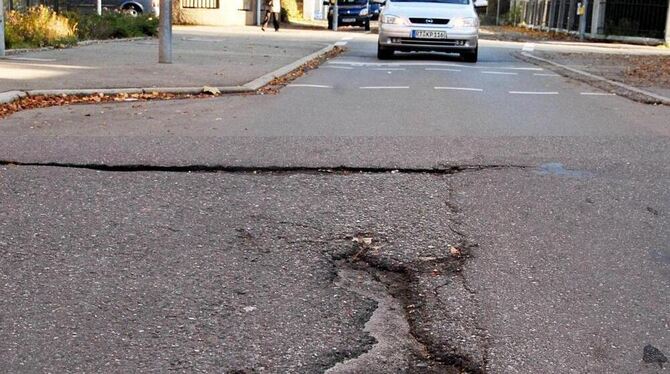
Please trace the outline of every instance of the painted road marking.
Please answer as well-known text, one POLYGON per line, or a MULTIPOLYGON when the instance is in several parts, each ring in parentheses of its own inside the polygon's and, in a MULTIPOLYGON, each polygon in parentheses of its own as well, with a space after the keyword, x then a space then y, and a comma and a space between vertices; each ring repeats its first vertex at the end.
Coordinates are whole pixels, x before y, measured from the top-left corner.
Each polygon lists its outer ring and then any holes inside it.
POLYGON ((555 77, 559 77, 561 75, 549 73, 535 73, 532 75, 537 76, 555 77))
POLYGON ((426 71, 445 71, 456 72, 460 72, 463 70, 458 69, 440 68, 425 68, 426 71))
POLYGON ((326 66, 321 66, 322 68, 339 69, 347 70, 351 70, 355 69, 353 67, 343 66, 332 66, 324 65, 326 66))
POLYGON ((347 41, 352 40, 355 38, 352 36, 347 36, 349 37, 344 37, 340 39, 343 41, 347 41))
POLYGON ((7 56, 5 57, 0 58, 6 60, 25 61, 46 62, 53 62, 57 60, 55 59, 40 58, 22 57, 7 56))
POLYGON ((336 46, 345 46, 347 43, 347 41, 337 41, 337 42, 333 44, 336 46))
POLYGON ((509 91, 509 94, 529 95, 557 95, 560 93, 556 92, 542 92, 522 91, 509 91))
POLYGON ((403 68, 374 68, 371 70, 384 71, 404 71, 407 69, 403 68))
POLYGON ((363 87, 360 87, 360 89, 408 89, 411 87, 407 86, 367 86, 363 87))
POLYGON ((290 84, 286 86, 289 87, 297 87, 316 88, 332 88, 332 86, 325 85, 309 84, 290 84))
POLYGON ((518 75, 518 73, 510 72, 505 72, 487 71, 482 71, 483 74, 488 74, 505 75, 518 75))
POLYGON ((460 87, 434 87, 435 90, 451 90, 468 91, 483 92, 483 89, 476 88, 460 87))
POLYGON ((591 96, 615 96, 617 95, 613 93, 599 92, 581 92, 580 95, 591 96))
POLYGON ((533 43, 525 43, 522 49, 522 51, 530 52, 534 51, 535 45, 537 44, 533 43))

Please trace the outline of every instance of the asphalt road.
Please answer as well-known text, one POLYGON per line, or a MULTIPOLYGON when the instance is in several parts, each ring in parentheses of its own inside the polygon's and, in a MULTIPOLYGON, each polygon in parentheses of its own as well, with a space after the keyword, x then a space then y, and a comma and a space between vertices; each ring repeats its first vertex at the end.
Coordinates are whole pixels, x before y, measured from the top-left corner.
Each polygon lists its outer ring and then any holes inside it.
POLYGON ((670 109, 631 102, 516 60, 509 53, 523 49, 523 44, 483 41, 479 63, 470 66, 457 58, 413 55, 381 63, 375 59, 375 36, 356 33, 347 42, 348 51, 272 95, 56 108, 18 113, 0 123, 0 160, 39 164, 0 169, 0 246, 4 300, 13 300, 2 307, 0 356, 12 371, 158 371, 325 372, 475 372, 508 373, 562 372, 661 373, 668 371, 642 351, 649 344, 667 355, 670 351, 670 219, 670 132, 670 109), (336 173, 319 170, 347 166, 336 173))

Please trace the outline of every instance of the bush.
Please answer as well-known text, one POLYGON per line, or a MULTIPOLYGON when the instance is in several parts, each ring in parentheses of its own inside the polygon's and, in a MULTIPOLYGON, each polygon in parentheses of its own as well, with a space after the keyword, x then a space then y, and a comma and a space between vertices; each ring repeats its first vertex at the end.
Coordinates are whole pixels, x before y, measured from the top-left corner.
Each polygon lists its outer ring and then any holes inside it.
POLYGON ((130 37, 153 36, 157 35, 158 31, 158 20, 155 16, 147 15, 140 15, 135 17, 119 12, 113 11, 104 13, 100 16, 96 14, 67 13, 68 18, 75 20, 77 24, 77 35, 80 40, 97 39, 125 38, 130 37))
POLYGON ((29 8, 26 12, 11 11, 7 12, 6 16, 5 33, 5 42, 8 48, 40 47, 49 46, 68 45, 76 43, 76 24, 67 18, 44 6, 29 8))
POLYGON ((158 32, 158 20, 155 16, 147 15, 141 15, 134 17, 121 12, 113 11, 103 13, 100 17, 96 14, 83 14, 76 12, 67 12, 60 14, 44 6, 29 8, 26 12, 11 11, 6 14, 6 20, 5 41, 8 48, 28 48, 50 46, 73 45, 79 40, 120 38, 150 36, 155 36, 158 32))
POLYGON ((302 6, 302 2, 299 4, 297 0, 281 0, 282 13, 281 16, 282 20, 286 21, 299 20, 303 18, 302 12, 301 10, 302 6))

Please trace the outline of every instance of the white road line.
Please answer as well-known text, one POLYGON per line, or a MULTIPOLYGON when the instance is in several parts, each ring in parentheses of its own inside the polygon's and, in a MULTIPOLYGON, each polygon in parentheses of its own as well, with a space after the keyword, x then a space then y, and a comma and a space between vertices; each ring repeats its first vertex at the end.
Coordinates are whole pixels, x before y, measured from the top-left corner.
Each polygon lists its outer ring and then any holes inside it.
POLYGON ((347 43, 347 41, 337 41, 337 42, 333 44, 336 46, 345 46, 347 43))
POLYGON ((535 45, 535 43, 525 43, 522 49, 522 51, 530 52, 534 51, 535 45))
POLYGON ((320 67, 322 68, 339 69, 347 70, 351 70, 355 69, 353 67, 343 66, 331 66, 325 65, 320 67))
POLYGON ((491 68, 494 69, 500 69, 515 70, 534 71, 541 71, 545 70, 543 68, 529 67, 502 67, 498 68, 491 68))
POLYGON ((483 92, 483 89, 476 88, 458 87, 434 87, 435 90, 455 90, 466 91, 483 92))
POLYGON ((518 75, 518 73, 510 72, 505 72, 487 71, 483 71, 480 73, 487 74, 505 75, 518 75))
POLYGON ((297 87, 316 88, 332 88, 332 86, 325 85, 309 84, 290 84, 286 86, 289 87, 297 87))
POLYGON ((352 36, 347 36, 349 37, 344 37, 340 39, 343 41, 347 41, 352 40, 355 38, 352 36))
POLYGON ((55 59, 38 58, 24 57, 7 56, 5 57, 0 58, 6 60, 25 61, 46 62, 52 62, 57 60, 55 59))
POLYGON ((407 86, 366 86, 362 87, 358 87, 361 89, 408 89, 411 87, 407 86))
POLYGON ((560 93, 556 92, 541 92, 521 91, 509 91, 509 94, 529 95, 557 95, 560 93))
POLYGON ((537 76, 554 77, 558 77, 561 75, 549 73, 535 73, 532 75, 537 76))
POLYGON ((371 70, 384 71, 404 71, 407 69, 403 68, 374 68, 371 70))
POLYGON ((425 68, 426 71, 445 71, 456 72, 460 72, 463 70, 458 69, 440 68, 425 68))
POLYGON ((581 92, 580 95, 589 96, 615 96, 617 95, 613 93, 597 92, 581 92))
POLYGON ((436 66, 459 67, 469 67, 474 68, 474 66, 469 66, 450 63, 426 62, 400 62, 378 63, 361 62, 351 61, 330 61, 329 64, 342 65, 346 65, 358 67, 382 67, 389 66, 393 67, 408 66, 436 66))

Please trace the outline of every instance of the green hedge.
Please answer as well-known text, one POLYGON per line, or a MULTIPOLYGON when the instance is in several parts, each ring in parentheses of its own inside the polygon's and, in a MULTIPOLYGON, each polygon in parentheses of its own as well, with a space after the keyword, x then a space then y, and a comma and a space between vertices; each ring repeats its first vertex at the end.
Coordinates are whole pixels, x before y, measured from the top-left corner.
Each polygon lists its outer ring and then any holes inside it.
POLYGON ((58 13, 44 6, 37 6, 23 12, 11 11, 7 13, 6 18, 5 40, 7 48, 29 48, 49 46, 63 46, 75 44, 77 41, 93 39, 105 39, 150 36, 155 36, 158 32, 158 20, 155 16, 147 15, 140 15, 135 17, 116 11, 106 12, 99 16, 95 14, 83 14, 75 12, 58 13))

